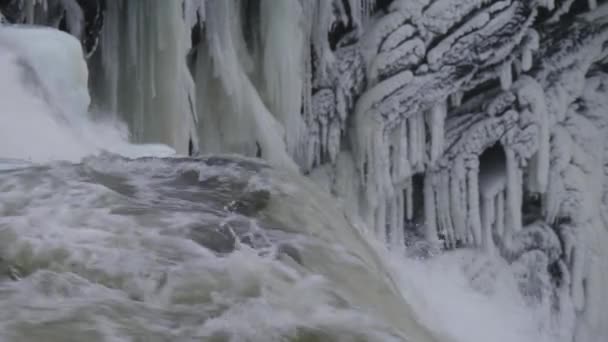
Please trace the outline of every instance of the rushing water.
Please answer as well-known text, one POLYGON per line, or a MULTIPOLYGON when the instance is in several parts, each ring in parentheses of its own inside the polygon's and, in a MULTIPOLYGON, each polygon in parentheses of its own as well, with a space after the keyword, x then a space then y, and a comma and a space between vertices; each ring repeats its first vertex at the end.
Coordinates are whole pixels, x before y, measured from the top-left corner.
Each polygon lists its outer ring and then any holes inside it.
POLYGON ((433 341, 413 320, 413 315, 382 261, 362 236, 333 205, 330 200, 305 181, 276 172, 254 161, 217 157, 203 160, 181 159, 153 159, 127 160, 119 157, 102 156, 88 159, 80 165, 62 164, 5 171, 0 174, 0 247, 4 281, 0 289, 0 336, 16 340, 46 336, 54 341, 137 340, 143 341, 200 338, 241 341, 405 340, 409 335, 416 341, 433 341))

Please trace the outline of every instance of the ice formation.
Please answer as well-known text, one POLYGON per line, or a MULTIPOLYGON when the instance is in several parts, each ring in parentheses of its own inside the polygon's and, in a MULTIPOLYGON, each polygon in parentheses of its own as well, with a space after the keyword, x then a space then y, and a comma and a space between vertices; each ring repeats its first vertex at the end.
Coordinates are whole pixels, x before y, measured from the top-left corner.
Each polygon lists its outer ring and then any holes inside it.
POLYGON ((268 159, 273 165, 306 173, 337 197, 351 215, 361 217, 380 239, 396 250, 404 248, 404 231, 420 228, 428 241, 443 249, 476 248, 502 256, 522 273, 522 291, 534 287, 555 312, 571 311, 577 321, 572 333, 582 342, 608 336, 606 310, 608 299, 602 292, 608 282, 601 269, 607 265, 608 188, 605 168, 606 142, 608 7, 602 1, 556 0, 327 0, 242 1, 234 0, 112 0, 87 2, 72 0, 8 0, 17 11, 0 8, 9 22, 34 23, 60 27, 81 39, 90 60, 94 106, 120 115, 129 125, 133 141, 168 143, 182 154, 229 152, 268 159), (549 289, 525 280, 530 271, 550 283, 549 289))

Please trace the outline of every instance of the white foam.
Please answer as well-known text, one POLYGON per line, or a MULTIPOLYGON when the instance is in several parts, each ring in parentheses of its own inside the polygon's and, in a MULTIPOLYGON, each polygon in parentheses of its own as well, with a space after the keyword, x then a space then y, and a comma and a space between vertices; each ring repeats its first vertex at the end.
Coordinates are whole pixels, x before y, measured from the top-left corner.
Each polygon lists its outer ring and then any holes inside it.
POLYGON ((425 261, 412 259, 403 260, 402 256, 392 256, 392 263, 400 285, 405 297, 428 326, 432 326, 434 331, 450 338, 457 342, 482 342, 486 341, 501 342, 554 342, 560 340, 551 334, 552 330, 548 325, 550 318, 526 304, 506 263, 497 257, 487 256, 477 251, 460 250, 441 255, 425 261))
POLYGON ((57 30, 42 28, 15 26, 3 26, 0 30, 0 128, 0 158, 10 158, 43 163, 55 160, 78 162, 84 157, 104 150, 132 157, 148 155, 168 156, 176 153, 171 149, 162 145, 146 145, 136 146, 128 143, 128 132, 122 123, 110 120, 101 122, 91 120, 88 108, 90 100, 87 87, 88 73, 80 44, 76 38, 57 30))

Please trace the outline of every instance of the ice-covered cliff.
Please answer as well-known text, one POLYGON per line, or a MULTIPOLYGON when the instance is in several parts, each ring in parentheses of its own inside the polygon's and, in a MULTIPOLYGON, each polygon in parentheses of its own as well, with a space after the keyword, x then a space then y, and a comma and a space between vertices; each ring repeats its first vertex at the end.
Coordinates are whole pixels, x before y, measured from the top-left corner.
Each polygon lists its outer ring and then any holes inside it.
POLYGON ((595 341, 608 335, 608 277, 604 271, 608 265, 608 183, 606 177, 608 90, 608 4, 590 0, 205 0, 1 0, 0 11, 7 22, 56 26, 80 38, 88 59, 94 112, 99 116, 116 115, 127 123, 133 141, 166 143, 182 154, 230 152, 264 158, 274 165, 304 173, 329 190, 353 216, 361 217, 379 238, 398 251, 405 248, 405 236, 421 234, 433 249, 476 248, 503 258, 517 271, 520 288, 534 304, 560 316, 564 340, 595 341))

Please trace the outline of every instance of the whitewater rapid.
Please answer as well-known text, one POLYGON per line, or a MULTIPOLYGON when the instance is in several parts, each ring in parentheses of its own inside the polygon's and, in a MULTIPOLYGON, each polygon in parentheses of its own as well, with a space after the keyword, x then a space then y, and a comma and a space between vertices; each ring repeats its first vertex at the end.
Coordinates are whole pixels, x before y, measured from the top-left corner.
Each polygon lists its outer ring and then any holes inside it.
POLYGON ((62 163, 0 172, 0 255, 2 272, 0 286, 0 338, 9 341, 35 340, 44 335, 48 341, 167 341, 171 340, 252 341, 551 341, 519 299, 515 284, 505 282, 506 265, 475 265, 472 255, 446 255, 430 261, 406 260, 386 253, 373 239, 354 227, 324 193, 308 181, 276 171, 257 161, 231 157, 213 157, 201 159, 149 158, 133 160, 107 155, 87 159, 81 164, 62 163), (487 293, 474 291, 464 267, 473 268, 486 281, 487 293), (428 331, 443 338, 428 337, 428 331))
POLYGON ((89 112, 86 73, 78 41, 54 30, 0 28, 0 247, 0 341, 264 341, 409 341, 413 342, 554 341, 541 313, 530 311, 507 275, 508 268, 496 260, 478 257, 477 252, 458 252, 420 261, 391 253, 344 213, 333 198, 315 184, 291 172, 273 169, 261 161, 233 156, 182 158, 163 145, 131 145, 123 125, 114 120, 96 121, 89 112))
POLYGON ((66 164, 4 172, 0 176, 0 236, 4 277, 0 290, 0 335, 9 340, 29 338, 44 334, 54 340, 187 340, 192 338, 243 341, 297 340, 311 338, 382 340, 406 341, 408 335, 419 341, 433 341, 412 319, 407 303, 398 294, 378 257, 355 230, 336 211, 328 210, 328 199, 309 192, 308 186, 296 180, 288 180, 256 162, 229 158, 212 158, 205 160, 164 160, 153 158, 135 161, 109 156, 90 159, 79 165, 66 164))

